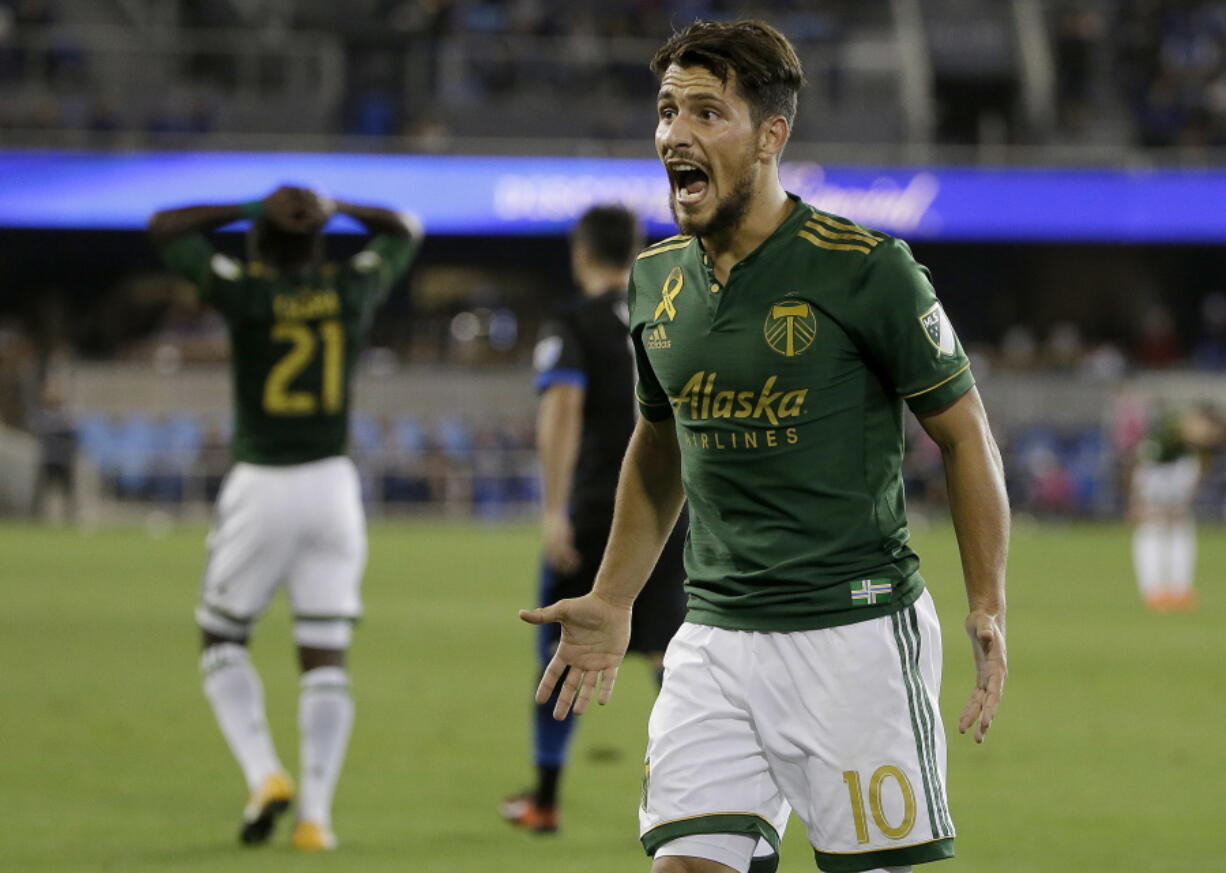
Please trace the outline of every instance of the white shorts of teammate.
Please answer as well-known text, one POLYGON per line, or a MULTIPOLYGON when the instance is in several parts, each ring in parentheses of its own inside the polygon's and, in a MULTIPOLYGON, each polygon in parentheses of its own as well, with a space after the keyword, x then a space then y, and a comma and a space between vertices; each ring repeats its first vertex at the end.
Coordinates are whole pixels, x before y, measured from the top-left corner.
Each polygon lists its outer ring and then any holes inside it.
POLYGON ((1200 462, 1196 455, 1188 455, 1179 459, 1164 463, 1149 463, 1138 466, 1134 472, 1132 480, 1133 493, 1140 513, 1155 512, 1178 515, 1187 513, 1194 499, 1200 476, 1200 462))
POLYGON ((208 538, 209 556, 196 615, 200 628, 222 637, 247 639, 250 624, 264 612, 278 588, 285 584, 295 620, 295 640, 299 646, 332 649, 348 648, 352 623, 361 613, 360 586, 367 551, 364 518, 356 469, 349 458, 338 456, 298 465, 272 466, 237 463, 226 477, 218 499, 215 525, 208 538))
POLYGON ((835 873, 897 867, 950 857, 954 832, 945 794, 946 745, 938 704, 942 659, 940 629, 930 594, 925 591, 913 605, 894 615, 827 629, 787 633, 732 631, 686 622, 667 648, 664 684, 651 714, 640 818, 640 836, 650 855, 702 857, 746 873, 756 855, 754 870, 773 868, 764 856, 776 853, 791 809, 803 821, 821 869, 835 873))

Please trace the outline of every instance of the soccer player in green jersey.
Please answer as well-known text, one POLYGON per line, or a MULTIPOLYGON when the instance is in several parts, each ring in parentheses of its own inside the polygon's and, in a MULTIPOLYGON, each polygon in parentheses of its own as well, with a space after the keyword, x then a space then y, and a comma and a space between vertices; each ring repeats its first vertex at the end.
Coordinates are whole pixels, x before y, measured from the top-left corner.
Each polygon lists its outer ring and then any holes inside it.
POLYGON ((1193 504, 1202 474, 1202 455, 1220 446, 1224 437, 1223 425, 1211 407, 1199 407, 1180 410, 1166 410, 1156 416, 1145 439, 1138 446, 1136 462, 1130 480, 1128 515, 1134 526, 1132 546, 1134 569, 1142 598, 1147 608, 1155 612, 1196 611, 1197 601, 1194 585, 1197 544, 1193 504))
POLYGON ((768 24, 696 22, 666 42, 650 65, 660 81, 656 146, 668 176, 679 235, 648 247, 637 259, 630 283, 630 325, 638 361, 640 420, 622 465, 612 534, 591 594, 520 613, 529 623, 561 622, 562 640, 536 692, 541 702, 561 683, 555 718, 609 699, 626 646, 632 604, 685 500, 691 521, 685 556, 689 615, 666 652, 664 684, 651 715, 639 831, 656 873, 718 873, 774 870, 782 827, 795 809, 824 871, 904 870, 953 855, 953 832, 945 791, 945 741, 938 704, 941 663, 940 627, 908 536, 901 475, 904 407, 909 407, 942 449, 970 610, 966 621, 978 678, 958 726, 982 741, 996 713, 1006 675, 1004 574, 1009 522, 1001 462, 963 350, 924 270, 901 240, 814 208, 782 189, 777 167, 794 119, 803 72, 791 44, 768 24))
POLYGON ((366 557, 365 527, 357 473, 345 452, 352 375, 362 342, 380 303, 412 261, 422 236, 416 219, 385 209, 330 200, 307 189, 285 186, 255 203, 188 207, 157 212, 148 228, 167 265, 196 284, 202 299, 223 313, 230 332, 234 404, 233 465, 221 489, 196 618, 203 634, 202 672, 205 692, 224 735, 244 774, 250 793, 239 836, 246 845, 263 843, 294 798, 294 786, 277 756, 266 720, 261 682, 246 651, 251 627, 282 583, 289 593, 302 676, 299 709, 301 783, 293 845, 307 852, 335 848, 330 806, 354 718, 345 657, 360 606, 359 588, 366 557), (342 265, 323 261, 322 227, 335 212, 353 216, 375 235, 361 252, 342 265), (203 233, 244 218, 253 219, 245 263, 215 252, 203 233))

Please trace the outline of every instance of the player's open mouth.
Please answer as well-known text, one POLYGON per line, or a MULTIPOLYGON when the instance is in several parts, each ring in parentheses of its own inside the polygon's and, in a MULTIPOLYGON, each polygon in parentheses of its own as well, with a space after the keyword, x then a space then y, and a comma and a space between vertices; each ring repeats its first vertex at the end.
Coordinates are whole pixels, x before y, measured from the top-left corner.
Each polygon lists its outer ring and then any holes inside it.
POLYGON ((694 205, 701 201, 707 193, 709 186, 709 177, 706 171, 691 163, 678 162, 669 165, 668 170, 677 202, 684 205, 694 205))

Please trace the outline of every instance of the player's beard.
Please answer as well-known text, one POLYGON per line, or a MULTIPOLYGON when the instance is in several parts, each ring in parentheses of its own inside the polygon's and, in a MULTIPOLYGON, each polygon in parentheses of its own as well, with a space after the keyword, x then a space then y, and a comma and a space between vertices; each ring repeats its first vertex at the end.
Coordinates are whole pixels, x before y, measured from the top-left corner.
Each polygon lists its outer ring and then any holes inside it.
POLYGON ((740 224, 748 212, 755 193, 755 185, 752 160, 747 160, 728 194, 720 198, 711 217, 704 222, 687 218, 678 211, 675 195, 669 197, 670 209, 675 222, 682 233, 705 238, 723 235, 734 231, 740 224))

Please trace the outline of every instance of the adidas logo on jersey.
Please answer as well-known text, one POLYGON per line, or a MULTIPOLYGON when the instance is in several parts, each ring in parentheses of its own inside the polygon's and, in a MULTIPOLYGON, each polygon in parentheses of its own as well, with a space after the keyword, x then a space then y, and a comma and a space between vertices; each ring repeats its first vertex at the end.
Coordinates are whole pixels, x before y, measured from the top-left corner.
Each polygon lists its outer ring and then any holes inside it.
POLYGON ((646 332, 644 345, 647 350, 658 350, 671 348, 671 340, 667 335, 664 324, 660 324, 646 332))

